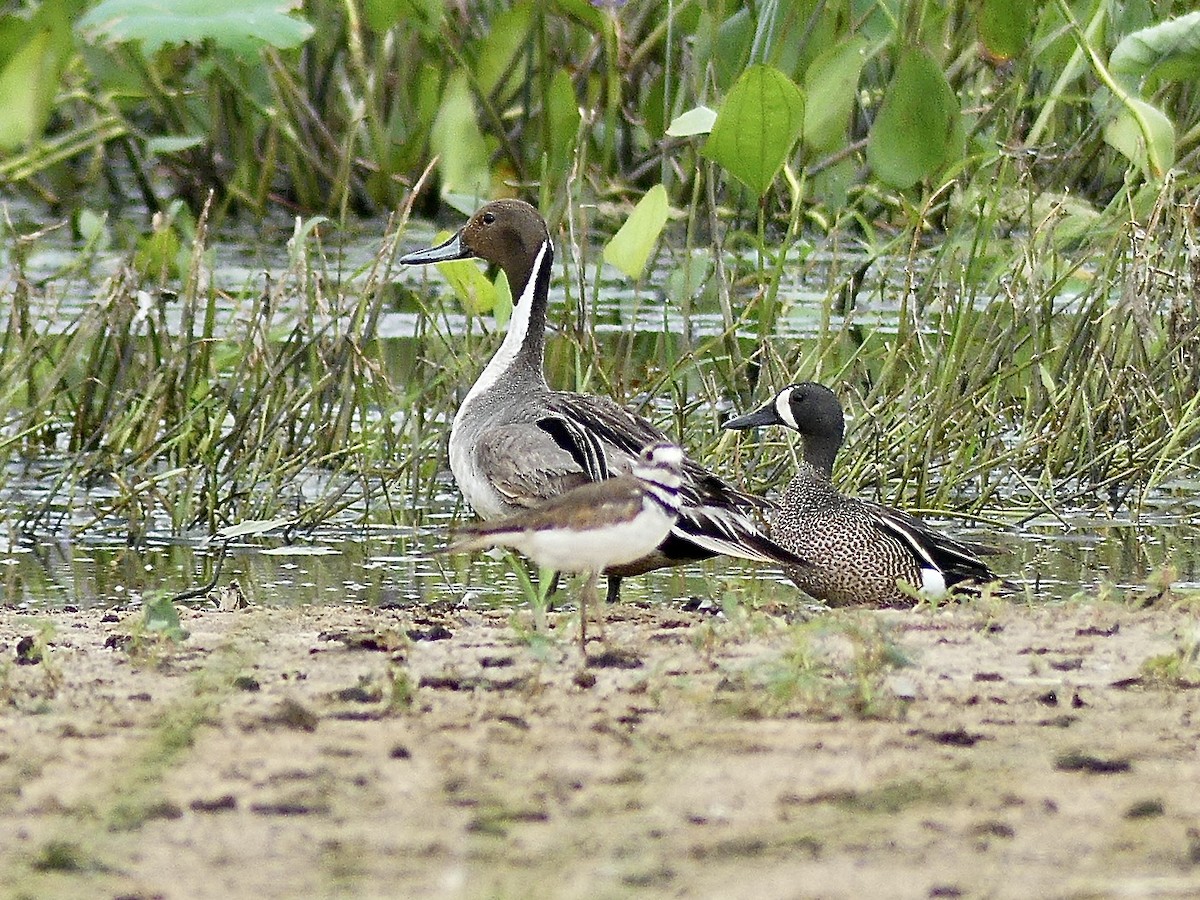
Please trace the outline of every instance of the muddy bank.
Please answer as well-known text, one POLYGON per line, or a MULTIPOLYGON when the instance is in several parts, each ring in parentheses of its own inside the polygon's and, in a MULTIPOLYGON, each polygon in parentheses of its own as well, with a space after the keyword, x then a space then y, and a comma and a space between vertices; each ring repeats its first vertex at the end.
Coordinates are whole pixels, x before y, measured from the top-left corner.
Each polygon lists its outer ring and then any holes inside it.
POLYGON ((985 602, 944 611, 831 613, 797 624, 763 611, 721 618, 673 607, 624 605, 609 612, 606 651, 592 644, 593 665, 582 667, 570 614, 550 618, 557 632, 537 634, 527 613, 306 608, 185 612, 186 640, 176 646, 141 631, 139 613, 0 611, 0 871, 6 895, 20 897, 546 896, 855 897, 1199 896, 1200 881, 1200 691, 1194 688, 1197 616, 1180 603, 1141 610, 1099 602, 1041 608, 985 602))

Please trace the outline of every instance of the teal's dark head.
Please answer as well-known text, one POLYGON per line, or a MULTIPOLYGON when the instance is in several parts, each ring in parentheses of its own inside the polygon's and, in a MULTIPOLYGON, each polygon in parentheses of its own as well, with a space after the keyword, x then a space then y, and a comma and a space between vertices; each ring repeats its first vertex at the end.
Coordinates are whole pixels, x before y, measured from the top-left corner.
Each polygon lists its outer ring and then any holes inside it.
POLYGON ((832 470, 833 460, 844 438, 844 417, 841 405, 833 391, 824 385, 812 381, 786 386, 770 401, 757 410, 723 423, 723 429, 740 430, 769 425, 780 425, 795 430, 802 436, 806 460, 827 472, 832 470))

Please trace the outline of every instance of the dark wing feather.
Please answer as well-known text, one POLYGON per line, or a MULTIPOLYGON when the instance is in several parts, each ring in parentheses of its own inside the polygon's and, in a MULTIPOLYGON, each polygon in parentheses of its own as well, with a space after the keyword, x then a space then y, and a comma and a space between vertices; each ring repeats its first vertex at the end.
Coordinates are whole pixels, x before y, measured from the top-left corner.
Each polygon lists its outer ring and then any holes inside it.
MULTIPOLYGON (((809 562, 780 546, 763 534, 747 513, 773 505, 764 499, 737 489, 689 458, 684 457, 680 517, 672 532, 674 536, 704 550, 697 556, 723 554, 765 563, 805 565, 809 562)), ((646 419, 603 397, 555 391, 547 399, 546 404, 555 415, 539 420, 539 426, 556 436, 586 473, 605 471, 609 477, 627 472, 633 460, 646 445, 669 439, 646 419), (599 443, 599 451, 591 444, 592 440, 599 443), (603 465, 593 465, 594 458, 600 460, 603 465)))
POLYGON ((766 536, 742 513, 711 506, 683 508, 672 533, 711 552, 768 564, 780 564, 798 566, 811 566, 809 561, 784 548, 766 536))
MULTIPOLYGON (((632 461, 646 445, 670 439, 646 419, 624 408, 608 398, 591 395, 555 392, 548 399, 548 404, 560 418, 576 422, 583 429, 596 435, 605 445, 618 451, 611 463, 612 474, 627 471, 632 461)), ((700 506, 712 505, 747 510, 770 508, 773 504, 765 499, 738 489, 686 456, 683 463, 684 481, 682 495, 685 505, 700 506)))
POLYGON ((569 453, 589 481, 598 482, 613 477, 614 473, 609 466, 608 457, 603 444, 593 432, 575 419, 561 416, 546 416, 537 420, 536 425, 553 438, 558 445, 569 453))
POLYGON ((922 520, 900 510, 870 502, 864 502, 864 506, 877 526, 902 541, 921 565, 933 567, 942 572, 948 586, 966 580, 984 583, 1000 579, 979 556, 989 552, 987 548, 955 539, 933 528, 922 520))

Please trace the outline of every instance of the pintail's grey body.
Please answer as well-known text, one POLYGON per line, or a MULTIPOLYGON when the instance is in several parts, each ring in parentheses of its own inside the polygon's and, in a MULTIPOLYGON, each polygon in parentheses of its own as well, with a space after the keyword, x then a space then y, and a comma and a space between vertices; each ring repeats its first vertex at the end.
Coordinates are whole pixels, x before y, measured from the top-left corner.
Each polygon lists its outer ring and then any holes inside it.
MULTIPOLYGON (((467 501, 481 518, 493 519, 536 507, 573 488, 626 474, 643 448, 668 439, 649 422, 605 397, 551 390, 544 377, 545 324, 553 250, 545 222, 535 208, 518 200, 499 200, 483 206, 459 232, 441 246, 403 256, 401 262, 410 265, 479 256, 504 270, 514 294, 514 308, 503 343, 464 399, 454 418, 448 447, 452 472, 467 501)), ((635 560, 606 566, 612 597, 621 577, 719 554, 802 567, 806 561, 772 542, 754 523, 750 515, 764 502, 731 486, 686 457, 682 460, 681 510, 677 521, 659 547, 635 560)))

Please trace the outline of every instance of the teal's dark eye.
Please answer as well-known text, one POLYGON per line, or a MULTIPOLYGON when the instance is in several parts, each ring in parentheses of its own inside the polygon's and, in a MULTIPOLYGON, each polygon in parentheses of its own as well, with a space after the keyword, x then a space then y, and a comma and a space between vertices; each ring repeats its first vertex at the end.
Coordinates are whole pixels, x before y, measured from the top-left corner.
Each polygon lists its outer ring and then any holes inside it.
POLYGON ((483 214, 482 219, 483 223, 487 225, 494 224, 495 220, 495 215, 489 212, 483 214))

